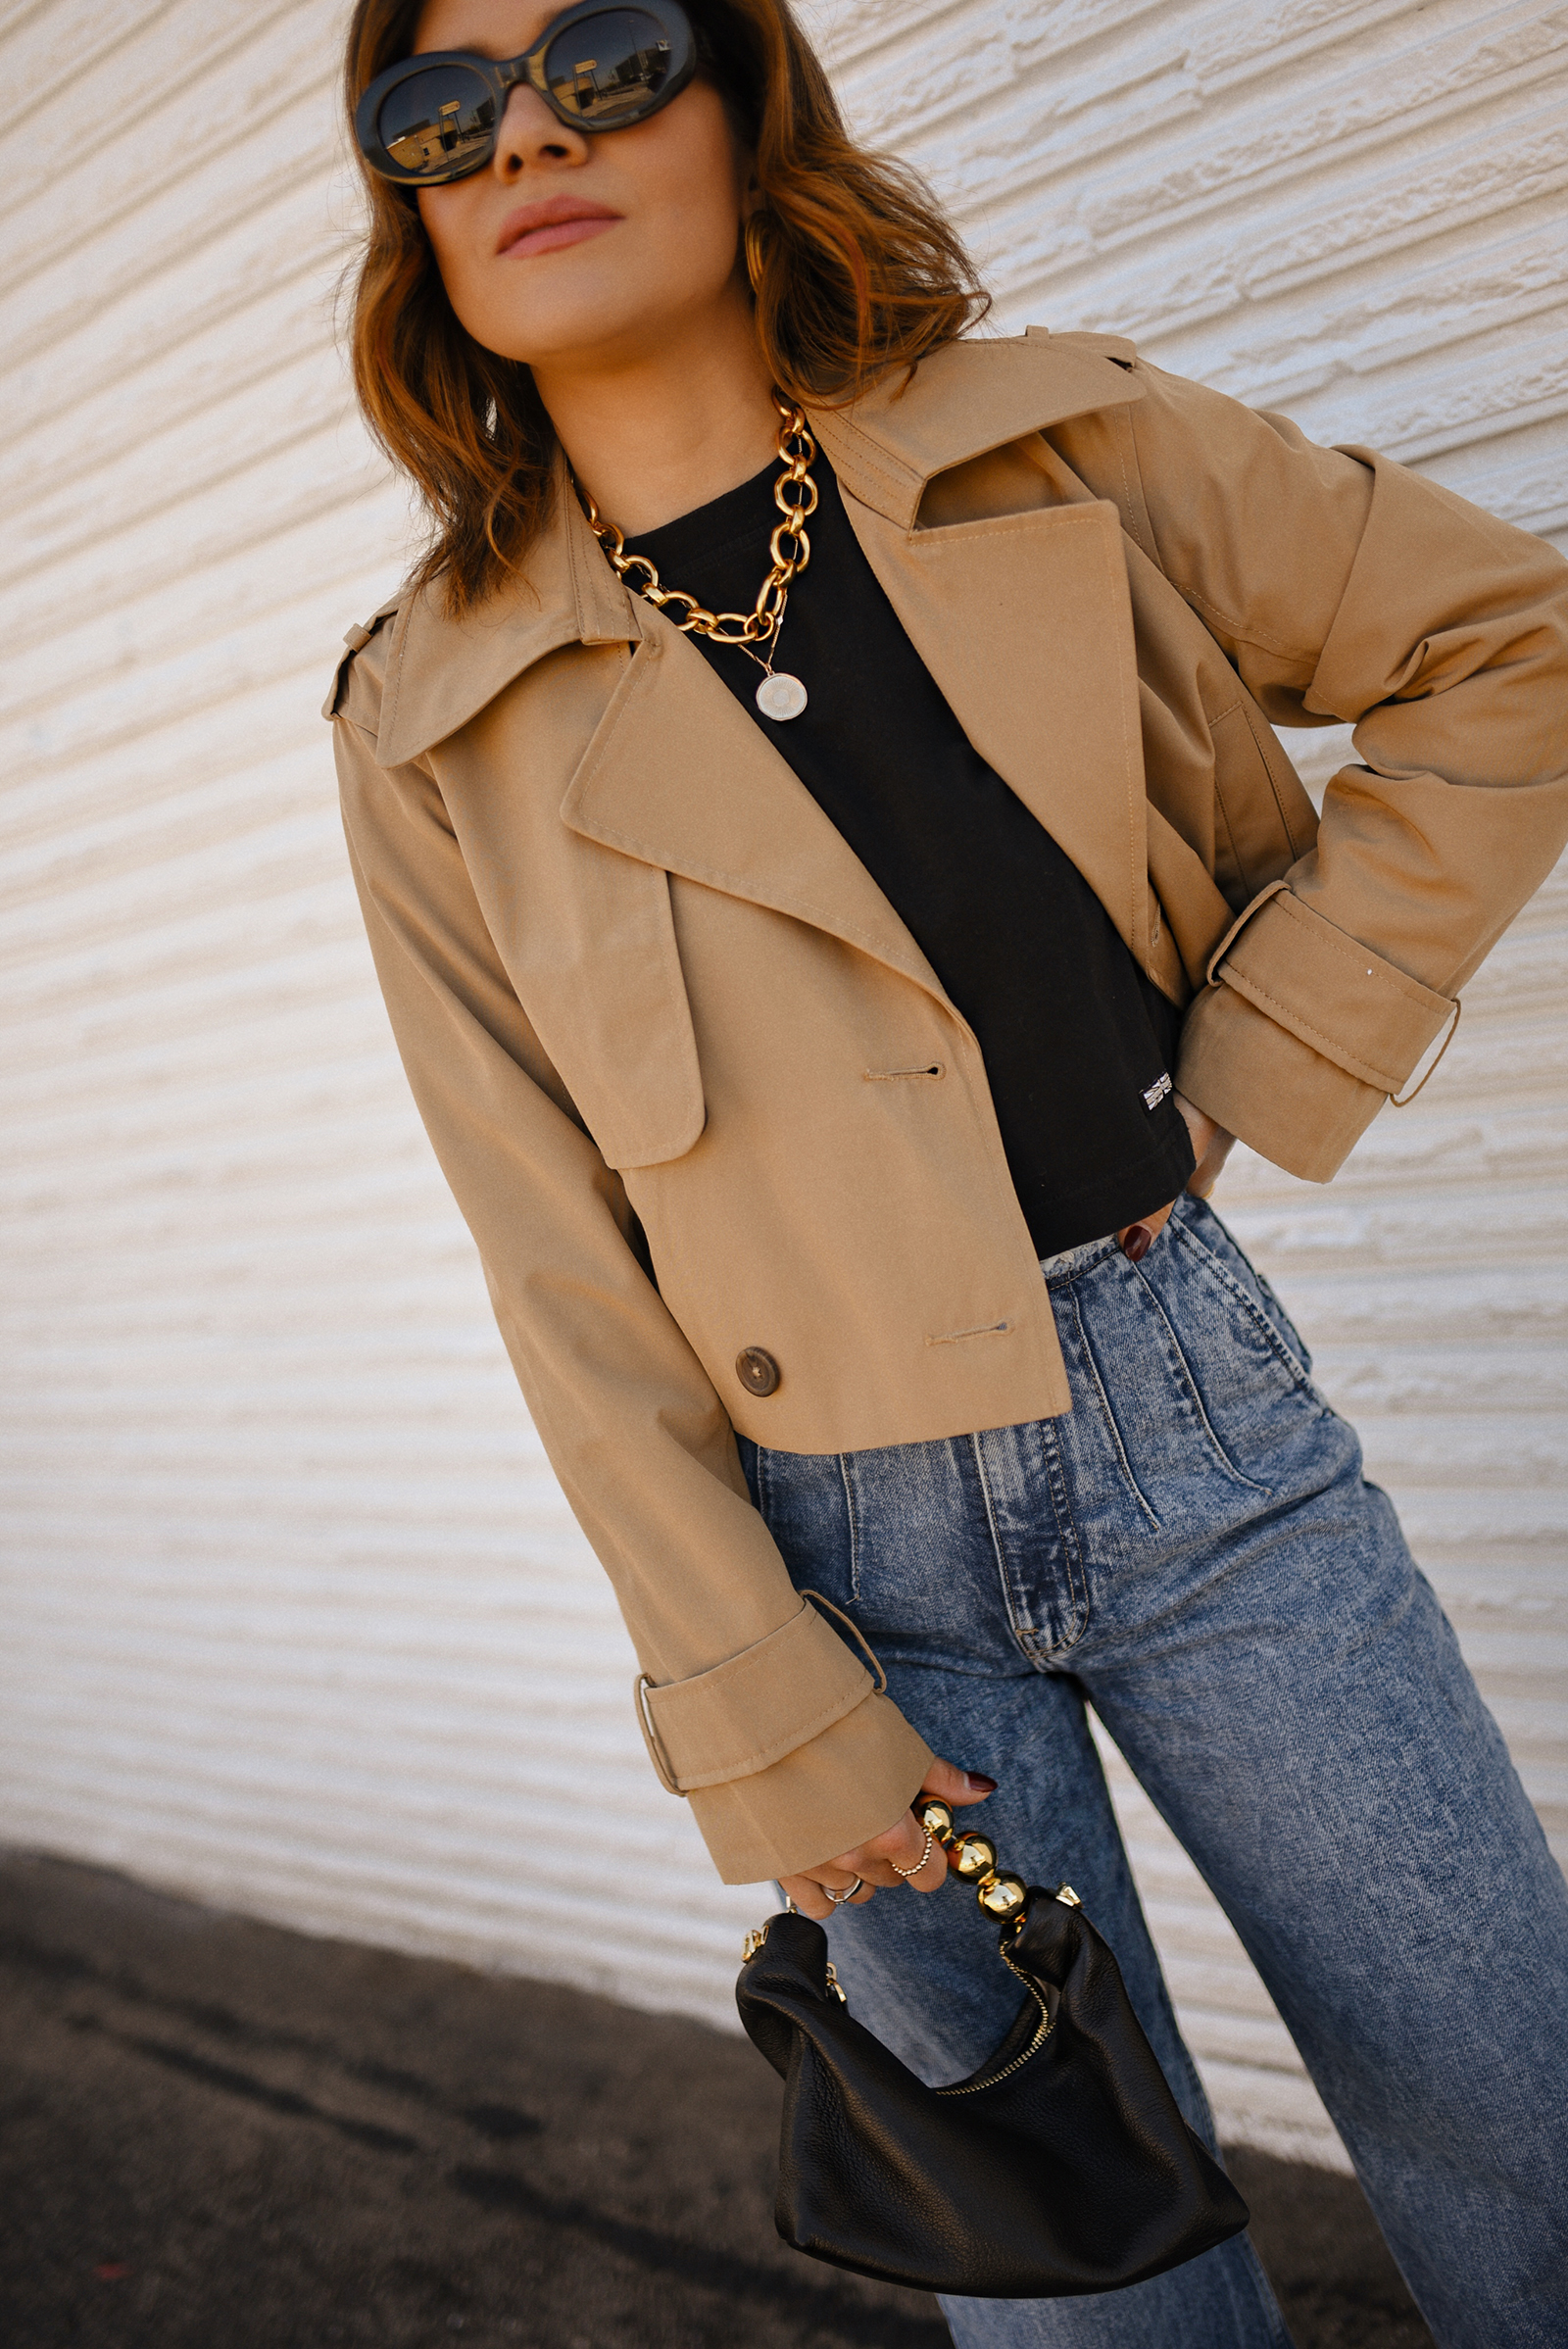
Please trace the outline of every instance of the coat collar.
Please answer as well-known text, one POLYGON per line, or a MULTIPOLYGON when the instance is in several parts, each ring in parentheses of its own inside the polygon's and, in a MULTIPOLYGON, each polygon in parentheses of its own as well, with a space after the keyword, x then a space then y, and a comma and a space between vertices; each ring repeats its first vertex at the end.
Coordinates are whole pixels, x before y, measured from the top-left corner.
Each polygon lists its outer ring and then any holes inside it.
MULTIPOLYGON (((912 529, 925 485, 938 473, 1067 418, 1143 397, 1142 384, 1113 358, 1132 349, 1107 337, 1055 338, 1034 328, 1021 338, 952 343, 922 362, 911 380, 898 374, 848 410, 810 411, 809 421, 846 492, 903 530, 912 529)), ((462 727, 523 671, 565 643, 638 642, 648 635, 647 612, 609 567, 580 510, 564 458, 558 457, 550 514, 520 577, 477 612, 454 620, 443 612, 438 591, 419 589, 399 607, 393 630, 377 748, 378 762, 390 766, 416 758, 462 727)))
POLYGON ((1074 416, 1144 398, 1143 384, 1109 354, 1132 356, 1133 346, 1111 337, 1055 338, 1033 327, 1018 339, 951 343, 920 364, 912 379, 896 373, 848 410, 811 411, 809 421, 844 489, 902 529, 913 529, 924 489, 937 474, 1074 416))
POLYGON ((418 588, 400 606, 393 628, 377 744, 377 760, 386 767, 411 760, 459 730, 516 677, 564 644, 636 641, 643 633, 638 608, 603 556, 578 503, 564 457, 558 451, 549 515, 519 578, 476 611, 454 619, 444 609, 438 585, 418 588))

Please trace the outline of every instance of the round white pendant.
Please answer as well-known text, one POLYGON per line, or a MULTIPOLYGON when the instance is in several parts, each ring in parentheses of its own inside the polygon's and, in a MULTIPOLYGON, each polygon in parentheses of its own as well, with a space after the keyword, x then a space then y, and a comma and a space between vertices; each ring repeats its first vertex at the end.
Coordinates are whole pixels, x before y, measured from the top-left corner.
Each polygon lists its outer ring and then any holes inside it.
POLYGON ((794 719, 807 708, 808 696, 806 687, 798 677, 785 673, 773 673, 764 677, 757 689, 756 697, 757 705, 767 717, 778 722, 794 719))

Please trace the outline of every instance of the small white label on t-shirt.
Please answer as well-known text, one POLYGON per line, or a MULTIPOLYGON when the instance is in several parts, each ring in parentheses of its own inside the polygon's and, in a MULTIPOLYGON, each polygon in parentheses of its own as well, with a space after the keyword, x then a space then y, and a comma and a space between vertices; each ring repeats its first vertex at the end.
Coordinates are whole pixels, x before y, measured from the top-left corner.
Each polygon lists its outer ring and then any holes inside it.
POLYGON ((1168 1073, 1162 1073, 1153 1085, 1144 1091, 1143 1098, 1149 1110, 1152 1111, 1173 1090, 1172 1078, 1168 1073))

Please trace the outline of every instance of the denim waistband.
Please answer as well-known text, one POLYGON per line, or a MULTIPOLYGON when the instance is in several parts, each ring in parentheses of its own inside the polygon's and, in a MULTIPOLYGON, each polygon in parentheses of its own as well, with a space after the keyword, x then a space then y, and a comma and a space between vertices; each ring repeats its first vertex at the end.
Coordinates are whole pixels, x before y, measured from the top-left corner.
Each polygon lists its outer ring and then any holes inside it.
POLYGON ((1050 1255, 1039 1260, 1041 1273, 1048 1283, 1070 1280, 1079 1276, 1116 1250, 1118 1246, 1114 1233, 1050 1255))

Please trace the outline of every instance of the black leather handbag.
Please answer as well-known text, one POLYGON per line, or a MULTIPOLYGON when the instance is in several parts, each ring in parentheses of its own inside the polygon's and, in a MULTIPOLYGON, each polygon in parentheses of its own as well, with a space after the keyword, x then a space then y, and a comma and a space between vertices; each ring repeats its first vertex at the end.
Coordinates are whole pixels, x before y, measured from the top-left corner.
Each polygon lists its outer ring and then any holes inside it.
POLYGON ((948 1805, 927 1800, 916 1815, 948 1850, 952 1871, 975 1885, 982 1908, 1003 1920, 1000 1954, 1027 1991, 1018 2018, 990 2060, 965 2080, 929 2088, 851 2014, 834 1978, 822 1927, 791 1909, 749 1937, 736 1996, 745 2030, 785 2080, 776 2220, 783 2240, 810 2256, 885 2280, 960 2296, 1027 2298, 1095 2293, 1123 2287, 1188 2261, 1248 2226, 1248 2206, 1182 2117, 1129 2000, 1114 1958, 1068 1885, 1049 1892, 1000 1869, 988 1838, 955 1832, 948 1805))

